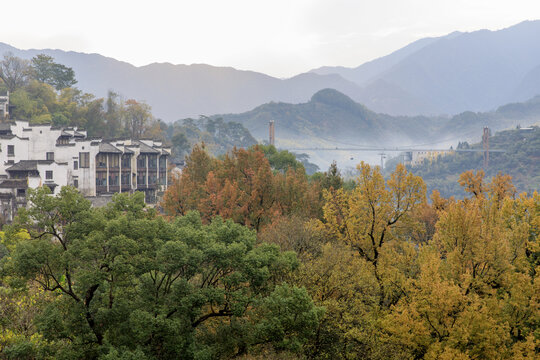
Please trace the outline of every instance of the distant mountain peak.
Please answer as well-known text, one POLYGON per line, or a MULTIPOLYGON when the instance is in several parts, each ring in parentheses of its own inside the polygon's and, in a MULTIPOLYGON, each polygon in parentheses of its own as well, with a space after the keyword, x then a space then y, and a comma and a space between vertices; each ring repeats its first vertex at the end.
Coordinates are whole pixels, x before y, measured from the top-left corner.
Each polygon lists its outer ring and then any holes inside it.
POLYGON ((316 102, 331 105, 341 106, 346 105, 350 106, 351 105, 359 105, 346 95, 334 89, 327 88, 319 91, 314 94, 311 98, 311 102, 316 102))

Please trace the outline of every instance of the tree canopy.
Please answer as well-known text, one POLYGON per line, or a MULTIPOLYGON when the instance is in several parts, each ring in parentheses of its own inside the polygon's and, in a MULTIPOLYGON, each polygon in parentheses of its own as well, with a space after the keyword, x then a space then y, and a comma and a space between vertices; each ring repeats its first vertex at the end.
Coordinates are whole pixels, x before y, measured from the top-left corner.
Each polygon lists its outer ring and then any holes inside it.
POLYGON ((47 299, 36 311, 35 329, 41 334, 39 339, 26 338, 6 340, 1 346, 3 354, 20 354, 29 358, 44 354, 57 358, 112 358, 125 357, 165 359, 176 358, 211 358, 243 354, 253 346, 270 346, 276 349, 297 352, 312 334, 322 313, 313 303, 305 289, 283 283, 283 279, 299 265, 293 252, 282 252, 274 245, 256 243, 255 233, 243 226, 216 217, 206 226, 197 213, 191 212, 170 222, 145 207, 142 195, 118 195, 108 207, 96 209, 73 188, 63 188, 59 196, 51 198, 45 187, 30 193, 31 207, 20 214, 16 223, 6 231, 5 242, 11 251, 2 260, 2 268, 13 288, 38 289, 47 299), (19 235, 22 230, 28 235, 21 239, 19 235))

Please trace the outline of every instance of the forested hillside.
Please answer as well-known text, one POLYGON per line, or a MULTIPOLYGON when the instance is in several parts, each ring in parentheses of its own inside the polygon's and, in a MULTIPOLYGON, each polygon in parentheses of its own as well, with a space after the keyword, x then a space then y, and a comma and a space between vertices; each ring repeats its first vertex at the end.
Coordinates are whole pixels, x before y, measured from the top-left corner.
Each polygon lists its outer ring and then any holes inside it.
POLYGON ((51 198, 46 187, 29 191, 31 206, 22 210, 13 225, 4 227, 0 239, 0 357, 6 359, 367 359, 379 360, 424 359, 536 359, 540 353, 539 268, 540 195, 515 195, 510 179, 502 174, 486 182, 481 173, 469 171, 458 177, 467 195, 464 200, 446 199, 434 192, 428 204, 424 180, 399 165, 385 181, 379 168, 360 163, 354 187, 345 186, 336 166, 309 179, 300 165, 283 166, 285 157, 268 157, 268 148, 239 149, 215 159, 201 147, 193 148, 184 170, 166 192, 162 215, 145 207, 141 194, 118 194, 107 207, 95 208, 73 188, 63 188, 59 196, 51 198))
MULTIPOLYGON (((540 128, 536 126, 529 130, 519 129, 502 131, 497 133, 489 139, 491 149, 501 149, 507 151, 503 153, 490 153, 489 166, 483 169, 483 153, 479 152, 459 152, 441 156, 432 162, 427 160, 421 166, 415 166, 410 169, 413 173, 422 177, 425 181, 429 191, 437 189, 444 197, 455 196, 462 197, 466 195, 457 182, 460 174, 466 171, 482 169, 488 178, 494 177, 499 173, 510 175, 518 192, 527 192, 531 195, 533 191, 540 191, 540 128)), ((475 144, 461 143, 460 148, 482 149, 482 144, 475 144)), ((393 165, 390 161, 389 168, 393 165)))
POLYGON ((341 147, 345 144, 361 147, 367 145, 390 146, 402 146, 429 142, 438 146, 449 147, 452 142, 465 141, 480 138, 483 126, 488 126, 494 131, 505 129, 520 124, 524 126, 540 122, 540 97, 536 97, 526 102, 505 105, 492 112, 478 113, 468 111, 449 118, 419 116, 413 117, 397 116, 375 113, 336 90, 325 89, 314 94, 309 102, 301 104, 271 103, 262 105, 249 112, 238 114, 217 115, 227 121, 241 122, 257 138, 267 139, 268 133, 268 121, 275 120, 277 144, 283 147, 312 146, 341 147))

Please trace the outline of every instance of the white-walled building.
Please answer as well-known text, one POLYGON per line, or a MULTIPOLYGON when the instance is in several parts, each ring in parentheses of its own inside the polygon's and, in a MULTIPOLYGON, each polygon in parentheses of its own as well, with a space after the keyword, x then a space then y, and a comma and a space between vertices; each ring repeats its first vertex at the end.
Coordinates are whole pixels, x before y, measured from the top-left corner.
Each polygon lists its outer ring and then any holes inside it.
POLYGON ((0 123, 0 210, 4 221, 11 221, 17 208, 26 204, 26 189, 47 185, 56 195, 62 186, 69 185, 76 187, 84 195, 88 197, 110 196, 112 193, 141 191, 145 193, 145 198, 148 203, 155 203, 158 197, 167 187, 167 172, 170 150, 159 141, 147 140, 119 139, 108 141, 101 139, 89 139, 85 131, 75 128, 62 128, 49 125, 34 125, 24 121, 16 121, 8 123, 0 123))

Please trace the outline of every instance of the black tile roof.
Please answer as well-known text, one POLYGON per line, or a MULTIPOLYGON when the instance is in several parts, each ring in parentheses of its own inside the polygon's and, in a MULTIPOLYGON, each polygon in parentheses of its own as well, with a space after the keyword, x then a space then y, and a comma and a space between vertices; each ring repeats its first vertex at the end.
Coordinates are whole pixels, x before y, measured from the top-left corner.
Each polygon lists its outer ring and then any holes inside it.
POLYGON ((37 170, 37 165, 40 164, 50 164, 54 162, 51 160, 22 160, 17 163, 6 169, 6 171, 30 171, 37 170))
POLYGON ((106 142, 101 142, 99 145, 99 152, 106 153, 121 153, 123 152, 114 146, 106 142))
POLYGON ((28 188, 28 183, 27 179, 5 179, 7 180, 0 181, 0 188, 28 188))
POLYGON ((158 154, 162 153, 160 151, 153 148, 147 145, 140 141, 138 141, 138 143, 140 147, 140 153, 145 153, 158 154))

